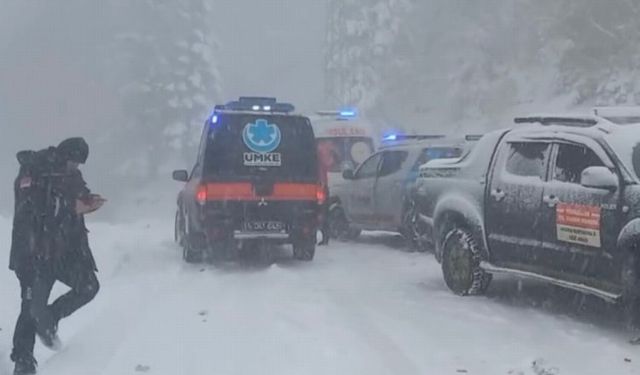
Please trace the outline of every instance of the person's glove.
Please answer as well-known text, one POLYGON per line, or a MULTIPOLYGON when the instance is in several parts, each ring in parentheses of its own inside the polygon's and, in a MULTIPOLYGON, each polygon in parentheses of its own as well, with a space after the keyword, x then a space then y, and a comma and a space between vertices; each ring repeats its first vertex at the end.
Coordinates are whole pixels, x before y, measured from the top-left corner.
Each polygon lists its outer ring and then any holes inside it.
POLYGON ((77 199, 76 204, 75 210, 78 215, 82 215, 94 212, 103 206, 106 201, 106 199, 99 195, 95 194, 90 196, 86 199, 77 199))

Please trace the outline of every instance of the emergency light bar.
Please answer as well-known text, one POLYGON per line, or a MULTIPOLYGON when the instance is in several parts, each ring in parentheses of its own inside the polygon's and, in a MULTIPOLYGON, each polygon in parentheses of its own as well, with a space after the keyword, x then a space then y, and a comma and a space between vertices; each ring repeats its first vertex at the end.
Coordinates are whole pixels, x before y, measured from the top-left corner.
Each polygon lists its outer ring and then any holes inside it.
POLYGON ((447 137, 444 135, 414 135, 394 134, 390 134, 383 137, 383 142, 404 141, 409 140, 418 140, 437 139, 441 139, 447 137))
POLYGON ((264 97, 241 97, 236 101, 231 101, 223 105, 215 105, 215 111, 252 111, 257 112, 280 113, 289 113, 295 111, 295 107, 289 103, 278 103, 276 98, 264 97))
POLYGON ((537 123, 545 126, 556 125, 568 126, 581 127, 590 127, 595 126, 598 122, 596 118, 585 116, 586 117, 563 116, 532 116, 530 117, 516 117, 513 121, 517 124, 528 124, 537 123))
POLYGON ((636 106, 620 106, 618 107, 595 107, 593 110, 595 115, 605 119, 619 125, 630 124, 635 124, 640 123, 640 107, 636 106))
POLYGON ((358 115, 357 110, 353 109, 344 109, 342 110, 329 110, 317 111, 316 114, 320 116, 330 117, 334 117, 339 120, 346 120, 356 118, 358 115))

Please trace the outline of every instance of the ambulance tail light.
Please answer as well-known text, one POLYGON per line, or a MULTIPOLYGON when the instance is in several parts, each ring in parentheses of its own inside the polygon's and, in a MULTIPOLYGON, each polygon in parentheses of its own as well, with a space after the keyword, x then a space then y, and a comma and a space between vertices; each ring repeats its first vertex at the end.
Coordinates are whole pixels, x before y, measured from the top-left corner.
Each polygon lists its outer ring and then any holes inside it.
POLYGON ((197 190, 196 195, 196 200, 198 204, 203 205, 205 204, 208 198, 208 190, 206 185, 200 185, 197 190))
POLYGON ((316 195, 317 201, 319 205, 323 205, 326 201, 327 200, 327 196, 325 188, 321 185, 318 185, 317 188, 316 195))

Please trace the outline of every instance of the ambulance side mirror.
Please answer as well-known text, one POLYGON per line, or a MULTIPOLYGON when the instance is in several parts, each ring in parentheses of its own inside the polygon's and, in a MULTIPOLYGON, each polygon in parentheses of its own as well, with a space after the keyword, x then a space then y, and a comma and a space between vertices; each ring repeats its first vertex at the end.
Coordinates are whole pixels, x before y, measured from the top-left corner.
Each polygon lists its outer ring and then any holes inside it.
POLYGON ((173 180, 181 182, 187 182, 189 178, 188 177, 188 171, 184 170, 177 170, 172 173, 173 180))
POLYGON ((589 167, 584 170, 581 175, 581 185, 585 187, 601 189, 607 190, 614 191, 618 188, 619 184, 617 175, 609 170, 607 167, 599 166, 595 166, 593 167, 589 167))

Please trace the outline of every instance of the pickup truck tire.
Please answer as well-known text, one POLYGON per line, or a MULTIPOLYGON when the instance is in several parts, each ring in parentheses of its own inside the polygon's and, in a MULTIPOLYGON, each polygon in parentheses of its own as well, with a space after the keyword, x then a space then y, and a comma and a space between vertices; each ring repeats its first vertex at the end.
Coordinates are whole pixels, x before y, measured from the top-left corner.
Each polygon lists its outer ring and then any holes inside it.
MULTIPOLYGON (((344 241, 349 239, 352 237, 351 233, 351 229, 349 223, 343 210, 341 207, 336 207, 330 210, 328 217, 329 223, 329 234, 330 238, 336 239, 344 241)), ((357 234, 355 237, 357 238, 357 234)))
POLYGON ((423 235, 419 227, 417 219, 417 215, 414 204, 406 208, 402 217, 402 227, 399 229, 406 242, 406 244, 410 251, 426 252, 428 249, 427 245, 423 239, 423 235))
POLYGON ((445 282, 449 289, 458 295, 464 296, 469 295, 482 295, 487 289, 491 281, 491 275, 486 272, 480 267, 481 255, 477 242, 468 230, 461 228, 454 228, 448 232, 443 243, 442 266, 443 274, 445 282))
POLYGON ((351 241, 353 241, 357 240, 360 236, 362 232, 362 230, 357 228, 352 228, 350 227, 347 234, 346 238, 351 241))
POLYGON ((634 329, 640 329, 640 258, 636 252, 629 252, 622 265, 621 274, 621 278, 623 285, 623 295, 622 302, 626 317, 626 322, 628 327, 634 329))

